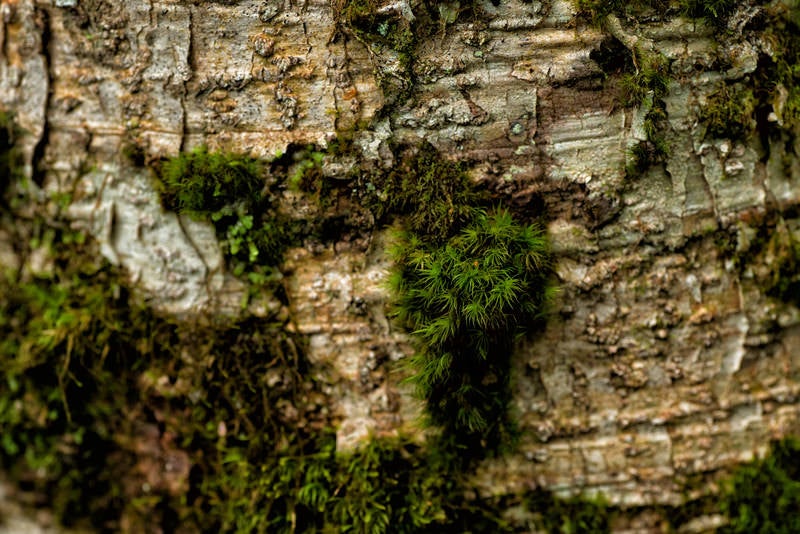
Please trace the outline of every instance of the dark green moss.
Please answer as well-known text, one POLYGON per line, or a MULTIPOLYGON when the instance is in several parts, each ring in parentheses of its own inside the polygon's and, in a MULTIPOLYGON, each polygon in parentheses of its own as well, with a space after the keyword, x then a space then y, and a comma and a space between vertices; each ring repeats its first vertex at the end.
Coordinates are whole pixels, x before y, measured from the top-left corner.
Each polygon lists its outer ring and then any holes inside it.
POLYGON ((477 191, 468 178, 463 165, 443 159, 436 149, 428 143, 424 143, 415 150, 409 149, 399 149, 395 155, 397 163, 388 173, 366 174, 360 178, 360 201, 372 210, 377 220, 386 221, 393 217, 401 216, 406 227, 412 232, 424 235, 426 240, 440 243, 454 235, 479 212, 479 207, 486 197, 477 191))
POLYGON ((265 186, 265 179, 263 165, 259 160, 234 154, 218 152, 209 152, 206 147, 201 146, 188 153, 182 153, 175 157, 165 160, 157 170, 161 185, 162 201, 167 208, 180 213, 187 213, 200 218, 204 218, 232 205, 243 205, 248 209, 256 205, 261 198, 261 193, 265 186))
POLYGON ((577 0, 578 12, 595 25, 602 27, 605 23, 604 19, 608 14, 613 14, 624 20, 634 20, 644 17, 651 19, 656 18, 665 18, 669 16, 674 16, 675 12, 671 7, 670 2, 666 0, 635 0, 628 2, 621 0, 577 0))
POLYGON ((797 513, 800 503, 800 440, 788 438, 773 443, 769 454, 764 458, 739 467, 726 485, 721 502, 720 511, 729 518, 730 524, 720 529, 721 533, 794 533, 800 531, 800 517, 797 513))
POLYGON ((679 3, 682 15, 694 19, 702 19, 715 26, 722 27, 737 5, 737 0, 680 0, 679 3))
POLYGON ((539 490, 528 493, 524 501, 527 509, 537 513, 538 517, 537 526, 547 532, 552 533, 568 534, 587 533, 599 534, 611 532, 611 524, 616 512, 610 508, 602 498, 590 499, 577 497, 568 499, 560 499, 545 491, 539 490))
POLYGON ((725 138, 736 140, 743 139, 755 131, 756 124, 755 119, 755 110, 756 102, 752 90, 726 84, 721 84, 715 91, 708 96, 705 104, 698 113, 698 119, 706 124, 708 137, 725 138))
POLYGON ((781 216, 774 214, 760 220, 754 220, 750 229, 738 230, 747 234, 743 239, 736 232, 723 230, 717 231, 714 238, 720 255, 735 266, 742 275, 749 271, 749 275, 767 295, 800 307, 800 244, 794 236, 787 223, 781 216), (741 250, 738 245, 740 239, 744 246, 741 250))
POLYGON ((642 17, 666 17, 680 15, 697 20, 701 19, 716 27, 723 27, 727 19, 732 12, 736 4, 736 0, 680 0, 678 9, 672 9, 670 2, 663 0, 637 0, 630 2, 619 0, 575 0, 579 13, 596 25, 602 26, 607 15, 613 14, 623 19, 634 19, 642 17))
POLYGON ((771 49, 775 52, 770 56, 761 56, 756 71, 753 76, 753 91, 757 101, 756 109, 772 109, 779 119, 778 124, 772 125, 797 136, 800 132, 800 4, 794 1, 776 3, 769 6, 764 24, 764 36, 772 44, 771 49))
POLYGON ((773 231, 764 251, 765 255, 761 257, 765 261, 769 260, 770 270, 768 279, 764 281, 767 294, 800 307, 800 245, 785 227, 773 231))
POLYGON ((789 139, 795 139, 800 132, 800 19, 797 2, 777 2, 765 7, 760 16, 754 21, 748 30, 762 42, 769 43, 769 54, 763 52, 759 57, 756 70, 749 76, 734 83, 722 83, 709 95, 705 104, 698 112, 698 117, 707 127, 707 134, 714 137, 742 140, 757 131, 762 141, 763 149, 768 153, 770 142, 787 134, 789 139))
POLYGON ((657 135, 650 139, 638 142, 629 150, 628 157, 628 163, 626 167, 626 177, 633 178, 641 175, 651 167, 656 164, 664 163, 669 153, 669 149, 667 143, 661 135, 657 135))
POLYGON ((641 106, 647 98, 652 97, 654 104, 665 96, 668 92, 670 80, 669 75, 669 62, 663 55, 651 53, 644 53, 636 52, 634 72, 625 73, 622 78, 622 103, 627 106, 641 106))
POLYGON ((166 208, 200 219, 210 220, 214 225, 229 262, 229 266, 235 274, 267 279, 275 267, 281 263, 285 249, 300 239, 299 223, 281 214, 277 209, 277 192, 270 189, 267 177, 268 172, 265 163, 256 159, 228 153, 209 152, 204 146, 164 161, 156 168, 162 201, 166 208))
POLYGON ((665 132, 669 127, 667 119, 666 105, 663 99, 667 94, 669 87, 669 62, 664 56, 656 54, 644 54, 636 53, 635 64, 640 66, 632 73, 630 72, 622 75, 622 103, 627 106, 649 106, 649 110, 644 119, 643 127, 646 139, 635 144, 628 153, 627 176, 632 177, 640 175, 653 165, 664 163, 669 154, 669 147, 665 137, 665 132))
POLYGON ((56 272, 45 278, 18 279, 9 273, 0 280, 0 338, 0 360, 4 378, 0 386, 0 433, 3 437, 0 449, 0 467, 15 479, 46 498, 61 521, 68 525, 77 519, 91 517, 97 527, 118 516, 122 489, 107 455, 117 448, 114 442, 120 414, 124 413, 131 384, 118 376, 134 373, 145 363, 140 354, 146 354, 153 336, 147 311, 129 301, 126 293, 105 265, 77 264, 70 258, 56 256, 56 272))

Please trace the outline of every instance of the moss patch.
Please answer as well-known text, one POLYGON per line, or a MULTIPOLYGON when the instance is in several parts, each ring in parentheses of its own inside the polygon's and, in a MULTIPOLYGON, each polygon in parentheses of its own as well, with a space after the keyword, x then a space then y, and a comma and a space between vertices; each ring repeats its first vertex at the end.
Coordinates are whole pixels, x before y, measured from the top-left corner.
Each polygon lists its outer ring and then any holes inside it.
POLYGON ((394 157, 399 163, 388 172, 365 173, 358 180, 359 201, 372 210, 378 222, 387 222, 398 216, 402 218, 404 226, 412 232, 424 235, 426 240, 441 243, 456 233, 480 211, 481 204, 485 203, 486 195, 479 193, 471 183, 462 164, 445 160, 431 144, 425 143, 415 148, 398 148, 394 157))
POLYGON ((237 276, 246 276, 251 283, 269 286, 283 260, 284 251, 291 246, 317 246, 341 239, 358 240, 372 226, 365 221, 366 209, 351 202, 349 179, 331 179, 323 175, 323 161, 340 157, 344 142, 335 142, 326 150, 313 146, 290 146, 286 154, 279 154, 271 160, 259 160, 236 154, 209 151, 203 147, 157 163, 155 167, 162 203, 167 208, 213 224, 226 257, 229 269, 237 276))
POLYGON ((704 106, 699 110, 698 119, 707 125, 707 135, 715 138, 744 139, 754 131, 756 126, 755 119, 755 98, 752 90, 723 83, 713 92, 709 95, 704 106))
POLYGON ((397 267, 390 280, 395 296, 395 316, 414 335, 417 351, 410 363, 415 373, 412 378, 420 396, 426 400, 427 411, 433 423, 444 428, 445 432, 462 437, 464 442, 479 447, 494 446, 507 441, 514 428, 506 412, 509 399, 509 361, 515 340, 532 320, 541 315, 548 296, 549 259, 547 242, 541 230, 533 226, 520 225, 506 212, 501 210, 490 214, 480 214, 458 234, 442 245, 429 245, 418 234, 406 234, 397 241, 393 254, 397 267))
POLYGON ((736 0, 679 0, 677 10, 670 2, 663 0, 637 0, 630 2, 619 0, 576 0, 576 5, 580 14, 596 25, 603 26, 606 15, 613 14, 623 19, 635 19, 641 17, 666 17, 680 15, 697 20, 705 20, 710 24, 720 28, 724 26, 727 19, 732 12, 736 4, 736 0))
POLYGON ((777 2, 765 7, 760 17, 754 20, 747 30, 761 42, 767 43, 768 55, 765 51, 760 55, 755 72, 743 79, 721 83, 709 96, 698 112, 698 118, 707 126, 707 135, 719 138, 744 139, 758 131, 768 152, 770 140, 785 133, 794 140, 800 132, 800 57, 800 10, 796 2, 777 2))
POLYGON ((796 514, 800 503, 800 441, 791 438, 773 442, 769 455, 738 468, 726 485, 721 502, 721 512, 729 518, 730 524, 720 530, 724 533, 751 533, 755 532, 788 533, 800 531, 800 517, 796 514))
POLYGON ((394 295, 394 314, 400 325, 412 332, 415 342, 416 353, 409 363, 418 395, 424 399, 429 420, 478 457, 487 450, 498 450, 513 441, 514 427, 506 409, 510 399, 509 360, 516 340, 543 311, 550 294, 547 281, 550 271, 548 247, 543 233, 538 226, 520 224, 504 209, 485 210, 481 205, 486 197, 474 188, 461 165, 443 160, 430 145, 424 144, 410 157, 397 157, 404 163, 387 174, 362 177, 365 202, 372 206, 379 221, 395 217, 404 228, 397 236, 391 253, 396 266, 389 281, 394 295))
MULTIPOLYGON (((472 464, 461 443, 452 437, 431 438, 424 448, 403 438, 375 438, 353 452, 338 453, 331 428, 337 421, 327 411, 331 403, 303 357, 303 340, 286 333, 281 324, 252 319, 221 323, 209 319, 181 322, 156 316, 129 294, 114 268, 90 258, 98 257, 90 244, 65 244, 58 238, 51 240, 54 268, 47 276, 1 279, 0 360, 4 373, 0 388, 0 467, 19 487, 16 491, 53 510, 59 524, 119 532, 179 531, 184 532, 426 532, 510 532, 512 525, 497 502, 477 498, 467 483, 472 464)), ((555 506, 539 497, 522 500, 542 524, 566 524, 576 508, 555 506)))
POLYGON ((669 88, 669 62, 663 55, 636 51, 634 64, 640 65, 634 71, 623 74, 621 80, 623 104, 627 106, 637 106, 649 105, 649 110, 644 119, 643 127, 646 137, 631 148, 628 156, 627 175, 631 177, 640 175, 653 165, 665 162, 669 152, 669 147, 663 134, 668 127, 666 107, 664 100, 669 88))

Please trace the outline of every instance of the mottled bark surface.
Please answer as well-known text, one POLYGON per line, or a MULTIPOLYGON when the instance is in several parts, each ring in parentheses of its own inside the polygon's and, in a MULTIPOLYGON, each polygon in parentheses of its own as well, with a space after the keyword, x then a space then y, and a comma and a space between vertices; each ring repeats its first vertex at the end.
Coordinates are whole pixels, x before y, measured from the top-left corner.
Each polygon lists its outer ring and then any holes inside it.
MULTIPOLYGON (((545 329, 523 344, 513 360, 514 407, 523 433, 517 452, 482 464, 474 481, 486 496, 542 487, 561 493, 602 492, 611 503, 628 506, 680 503, 687 477, 699 474, 709 478, 764 451, 770 439, 796 433, 800 419, 800 314, 795 306, 764 294, 779 259, 773 247, 757 246, 756 235, 792 235, 800 190, 796 142, 785 133, 766 142, 754 133, 744 140, 710 139, 697 116, 719 81, 745 79, 770 47, 746 26, 762 8, 742 5, 729 21, 730 38, 700 23, 673 16, 623 24, 669 59, 671 82, 666 96, 668 159, 636 177, 625 177, 629 149, 642 139, 647 106, 625 107, 619 104, 616 73, 604 73, 597 59, 609 35, 586 24, 567 0, 482 3, 480 18, 453 22, 416 46, 412 98, 396 100, 403 75, 392 50, 371 48, 338 27, 330 4, 317 0, 301 3, 247 0, 232 2, 61 0, 3 0, 0 24, 0 105, 15 112, 30 173, 45 192, 70 192, 69 217, 98 240, 104 257, 122 266, 133 284, 157 309, 175 314, 238 313, 245 285, 226 271, 212 226, 162 210, 149 171, 123 156, 123 146, 138 144, 149 162, 200 145, 265 157, 310 144, 325 147, 343 132, 353 136, 352 154, 325 163, 326 180, 339 181, 352 167, 387 168, 394 164, 390 144, 430 142, 448 158, 466 162, 473 180, 486 184, 520 210, 547 220, 561 290, 545 329), (748 260, 736 266, 722 240, 748 260)), ((418 405, 388 369, 412 349, 387 317, 385 229, 366 226, 368 232, 335 242, 291 249, 283 269, 293 329, 309 337, 309 358, 335 387, 338 441, 345 448, 374 433, 414 432, 418 405)), ((260 302, 249 310, 264 313, 276 303, 260 302)), ((5 263, 16 261, 8 246, 0 244, 5 263)), ((289 209, 302 219, 302 202, 289 209)))

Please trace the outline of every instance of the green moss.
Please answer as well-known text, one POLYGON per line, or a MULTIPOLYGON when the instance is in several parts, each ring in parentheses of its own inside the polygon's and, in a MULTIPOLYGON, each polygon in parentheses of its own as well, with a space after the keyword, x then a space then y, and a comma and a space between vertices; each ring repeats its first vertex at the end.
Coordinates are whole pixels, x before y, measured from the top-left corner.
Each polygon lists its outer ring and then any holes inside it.
POLYGON ((412 380, 425 403, 432 422, 477 447, 495 447, 507 440, 514 430, 506 410, 510 398, 508 365, 515 340, 532 320, 540 316, 548 299, 549 254, 546 240, 540 228, 518 224, 508 212, 500 210, 490 214, 479 213, 459 234, 442 244, 431 244, 418 235, 411 233, 400 236, 391 254, 397 266, 390 279, 395 298, 395 317, 414 334, 417 351, 410 363, 414 373, 412 380))
POLYGON ((531 492, 525 496, 524 501, 527 509, 537 514, 537 526, 547 532, 552 533, 568 534, 587 533, 599 534, 611 532, 611 523, 615 515, 615 511, 611 509, 602 498, 590 499, 578 497, 567 499, 558 498, 545 491, 540 490, 531 492))
POLYGON ((258 203, 265 185, 263 165, 259 160, 239 155, 217 152, 209 152, 206 147, 201 146, 188 153, 180 154, 163 162, 158 170, 158 175, 160 179, 162 196, 165 207, 180 213, 187 213, 203 219, 231 205, 241 204, 249 209, 258 203))
POLYGON ((16 480, 26 482, 28 487, 45 496, 62 522, 70 524, 78 518, 92 517, 98 526, 118 514, 118 498, 122 489, 113 467, 105 463, 114 444, 118 415, 124 412, 130 384, 117 378, 144 364, 139 356, 146 351, 153 334, 148 330, 148 312, 130 302, 124 289, 118 284, 107 266, 80 263, 59 254, 55 273, 48 278, 17 279, 8 275, 0 281, 0 338, 0 364, 5 378, 0 385, 0 433, 3 437, 0 452, 0 466, 16 480))
POLYGON ((444 160, 432 145, 424 143, 410 156, 410 150, 399 150, 395 156, 399 163, 388 173, 366 175, 361 178, 361 201, 371 209, 379 221, 385 221, 394 216, 403 216, 405 226, 412 232, 424 235, 426 239, 440 243, 455 234, 478 213, 484 196, 476 191, 461 164, 444 160))
POLYGON ((754 115, 756 105, 756 101, 752 90, 733 85, 722 84, 709 95, 704 106, 699 110, 698 119, 706 124, 707 130, 707 135, 715 138, 744 139, 754 131, 756 126, 754 115))
POLYGON ((718 27, 722 27, 729 16, 733 11, 737 4, 737 0, 680 0, 679 3, 682 15, 694 19, 702 19, 718 27))
POLYGON ((800 502, 800 443, 797 439, 785 439, 773 443, 769 454, 764 458, 739 467, 725 486, 720 511, 729 518, 730 523, 719 531, 725 533, 788 533, 800 531, 800 517, 797 512, 800 502))
POLYGON ((764 149, 768 152, 770 139, 785 134, 794 139, 800 132, 800 16, 797 2, 775 2, 765 7, 759 22, 760 26, 753 29, 761 42, 768 43, 769 55, 763 53, 759 58, 756 70, 748 77, 733 83, 720 84, 709 96, 706 103, 698 112, 698 118, 707 125, 707 135, 721 138, 744 139, 756 130, 765 144, 764 149), (777 120, 768 119, 772 113, 777 120))
POLYGON ((276 193, 268 187, 266 166, 263 161, 235 154, 210 152, 203 146, 164 161, 158 166, 159 189, 164 206, 175 211, 188 214, 195 218, 209 220, 213 223, 232 270, 237 275, 248 274, 251 278, 268 279, 275 266, 281 263, 284 250, 299 239, 298 223, 280 214, 276 208, 276 193))
POLYGON ((737 268, 741 274, 752 278, 765 294, 800 307, 800 244, 792 233, 786 220, 774 214, 763 219, 752 221, 752 228, 742 227, 737 231, 721 230, 713 236, 720 255, 737 268))
MULTIPOLYGON (((576 0, 576 5, 579 13, 591 21, 594 25, 602 26, 607 15, 613 14, 623 19, 632 19, 645 16, 663 16, 676 13, 671 8, 670 2, 663 0, 636 0, 632 2, 626 2, 619 0, 576 0)), ((695 20, 702 19, 715 26, 722 27, 736 5, 736 0, 680 0, 679 9, 681 15, 695 20)))
POLYGON ((391 251, 396 267, 391 279, 397 321, 415 335, 417 352, 410 362, 414 383, 421 398, 425 399, 429 421, 479 456, 485 447, 498 449, 512 442, 515 429, 506 409, 509 401, 509 360, 515 340, 543 310, 549 291, 545 280, 550 273, 546 240, 538 227, 520 224, 506 211, 498 209, 488 215, 481 206, 486 197, 475 189, 461 164, 443 160, 430 144, 415 148, 398 149, 394 157, 401 163, 386 173, 361 175, 359 190, 362 202, 370 206, 378 222, 398 218, 404 228, 391 251))
POLYGON ((767 294, 800 307, 800 245, 784 226, 773 231, 764 251, 765 255, 760 257, 770 266, 769 278, 764 281, 767 294))
POLYGON ((626 171, 629 178, 643 174, 651 165, 663 163, 669 155, 669 147, 663 132, 668 128, 666 105, 664 100, 669 88, 669 62, 663 55, 637 52, 633 61, 634 65, 639 65, 635 72, 623 74, 621 82, 622 92, 622 103, 627 106, 649 106, 649 110, 644 119, 643 128, 647 139, 637 143, 630 149, 626 171))
POLYGON ((626 174, 629 178, 639 176, 652 166, 656 164, 661 164, 665 162, 670 153, 669 145, 665 139, 663 131, 667 128, 666 113, 663 102, 656 103, 646 116, 643 124, 647 139, 637 143, 630 149, 627 159, 626 174))
POLYGON ((575 4, 578 10, 578 14, 588 20, 594 25, 601 27, 605 24, 605 19, 609 14, 613 14, 624 19, 629 19, 641 16, 647 13, 661 13, 665 12, 669 4, 662 0, 636 0, 628 2, 620 0, 576 0, 575 4))
POLYGON ((795 1, 773 3, 767 11, 768 17, 765 23, 764 37, 771 45, 773 52, 772 57, 761 57, 753 79, 756 98, 760 100, 759 105, 771 107, 779 119, 778 126, 796 136, 800 131, 800 5, 795 1))
POLYGON ((623 92, 622 97, 622 103, 626 106, 640 106, 652 95, 654 104, 665 96, 668 92, 670 80, 669 75, 669 62, 666 57, 660 54, 642 52, 637 50, 634 59, 634 72, 630 72, 623 75, 621 84, 623 92))

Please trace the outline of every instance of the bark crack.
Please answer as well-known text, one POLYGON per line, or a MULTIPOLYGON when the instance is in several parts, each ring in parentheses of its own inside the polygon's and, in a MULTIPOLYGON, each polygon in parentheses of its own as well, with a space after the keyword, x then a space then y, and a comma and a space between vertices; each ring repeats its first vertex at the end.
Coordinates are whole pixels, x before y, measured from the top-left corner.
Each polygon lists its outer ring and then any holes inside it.
POLYGON ((182 84, 182 93, 180 97, 180 101, 182 114, 182 129, 180 146, 179 148, 180 152, 184 152, 188 133, 188 116, 186 104, 186 100, 188 95, 188 89, 187 85, 192 76, 193 70, 192 60, 194 35, 193 26, 193 14, 191 6, 188 9, 188 28, 189 36, 186 56, 185 60, 187 68, 187 71, 183 77, 182 84))
POLYGON ((13 14, 11 4, 4 3, 0 5, 0 60, 4 61, 8 57, 6 33, 7 33, 6 26, 10 21, 13 14))
POLYGON ((41 30, 41 53, 46 86, 44 89, 45 95, 43 106, 42 123, 42 130, 33 148, 31 164, 31 179, 37 186, 42 187, 44 183, 46 173, 43 163, 46 148, 49 142, 49 124, 48 119, 51 96, 51 90, 53 78, 51 54, 50 48, 51 40, 50 18, 48 12, 37 6, 34 10, 35 23, 41 30))

